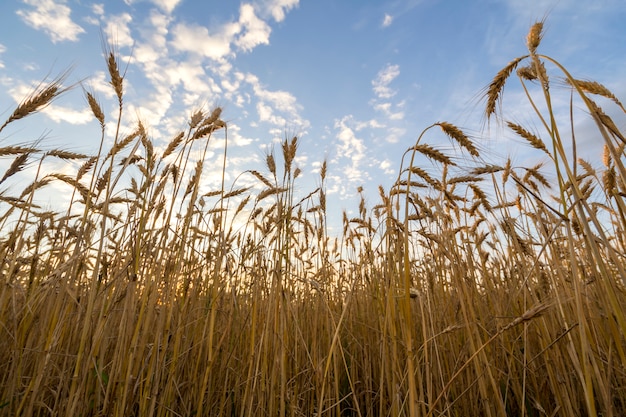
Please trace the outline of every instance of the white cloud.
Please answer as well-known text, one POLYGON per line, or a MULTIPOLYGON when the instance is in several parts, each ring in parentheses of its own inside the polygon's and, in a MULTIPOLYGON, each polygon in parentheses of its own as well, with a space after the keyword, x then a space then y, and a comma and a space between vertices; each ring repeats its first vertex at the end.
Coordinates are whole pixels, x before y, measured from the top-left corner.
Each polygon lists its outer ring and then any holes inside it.
POLYGON ((172 44, 180 51, 193 52, 217 61, 233 55, 231 51, 231 44, 235 45, 241 51, 248 52, 260 45, 268 45, 271 32, 271 27, 263 20, 257 16, 254 6, 248 3, 240 5, 240 14, 237 22, 229 22, 211 30, 203 26, 181 23, 174 27, 172 44))
POLYGON ((245 74, 238 72, 234 74, 238 81, 244 81, 251 86, 254 94, 259 101, 256 106, 260 121, 270 123, 275 127, 286 128, 284 127, 300 129, 299 134, 303 134, 310 124, 308 120, 304 119, 300 116, 301 107, 297 102, 297 98, 287 91, 273 91, 265 89, 256 75, 249 73, 245 74))
MULTIPOLYGON (((173 102, 172 94, 169 88, 156 86, 151 94, 135 106, 132 102, 127 105, 128 111, 125 113, 132 115, 143 122, 147 126, 162 126, 167 125, 168 121, 165 117, 173 102)), ((156 139, 161 139, 168 129, 153 129, 150 134, 156 139)))
MULTIPOLYGON (((4 45, 0 44, 0 55, 6 51, 6 47, 4 45)), ((0 69, 4 68, 4 64, 0 59, 0 69)))
POLYGON ((29 10, 21 9, 16 12, 22 19, 26 23, 35 29, 44 31, 50 38, 53 43, 64 41, 78 41, 78 35, 85 32, 83 28, 72 21, 70 15, 72 10, 65 3, 65 1, 61 0, 57 3, 52 0, 23 0, 25 4, 35 8, 29 10))
POLYGON ((387 64, 383 69, 379 71, 376 78, 372 82, 374 92, 378 98, 385 99, 393 97, 397 92, 393 90, 388 85, 400 74, 399 65, 395 65, 387 64))
POLYGON ((273 17, 275 21, 280 22, 285 19, 286 12, 288 12, 292 9, 298 6, 300 0, 266 0, 261 3, 261 6, 265 12, 269 13, 273 17))
MULTIPOLYGON (((172 12, 181 1, 182 0, 148 0, 150 2, 158 7, 166 13, 171 14, 172 12)), ((130 6, 132 4, 140 2, 145 0, 124 0, 125 3, 130 6)))
POLYGON ((104 5, 102 4, 93 4, 91 7, 91 12, 92 12, 94 16, 87 16, 83 17, 83 20, 89 24, 97 26, 98 25, 100 25, 100 22, 104 15, 104 5))
POLYGON ((166 49, 166 37, 168 33, 168 27, 172 19, 171 17, 164 15, 160 13, 155 10, 152 10, 148 20, 151 25, 151 31, 142 33, 145 39, 150 42, 153 46, 164 49, 166 49))
POLYGON ((366 148, 364 141, 356 136, 354 128, 355 122, 352 116, 348 115, 339 120, 336 120, 334 126, 337 131, 336 137, 338 141, 336 152, 338 156, 334 162, 338 165, 342 165, 342 175, 338 177, 332 179, 338 183, 337 191, 342 195, 346 195, 349 189, 361 185, 368 174, 362 169, 361 164, 365 156, 366 148), (340 163, 337 159, 345 159, 347 163, 340 163))
MULTIPOLYGON (((392 112, 392 103, 385 102, 383 103, 379 103, 374 105, 374 109, 381 112, 390 120, 402 120, 404 117, 404 112, 400 111, 392 112)), ((402 102, 396 106, 402 107, 402 102)))
MULTIPOLYGON (((65 122, 77 125, 85 124, 92 121, 94 119, 90 109, 86 105, 81 111, 66 107, 52 102, 39 111, 55 122, 65 122)), ((24 82, 16 82, 18 83, 8 90, 9 95, 18 103, 22 102, 25 97, 29 97, 33 91, 33 87, 24 82)), ((11 84, 15 84, 16 80, 9 80, 11 84)))
POLYGON ((107 16, 106 21, 105 32, 108 39, 116 45, 122 47, 127 46, 131 46, 134 44, 129 25, 133 19, 129 13, 124 13, 119 15, 107 16))
POLYGON ((219 60, 231 54, 230 45, 235 35, 239 33, 241 29, 240 23, 226 23, 214 33, 210 33, 206 27, 187 23, 181 23, 175 26, 172 31, 173 37, 172 44, 177 50, 181 51, 194 53, 215 60, 219 60))
POLYGON ((357 165, 364 156, 365 146, 363 140, 357 138, 352 128, 348 125, 352 120, 351 116, 347 116, 342 119, 335 122, 335 128, 340 130, 337 136, 340 142, 339 150, 341 151, 341 155, 352 159, 357 165))
POLYGON ((104 14, 104 4, 93 4, 92 7, 92 12, 97 15, 99 16, 103 16, 104 14))
POLYGON ((45 115, 55 122, 59 123, 62 122, 66 122, 75 125, 81 125, 89 123, 95 119, 89 107, 79 111, 68 107, 60 106, 53 103, 41 111, 45 115))
POLYGON ((393 16, 389 15, 390 14, 385 14, 383 19, 382 26, 383 27, 387 27, 391 25, 393 21, 393 16))
POLYGON ((389 143, 398 143, 401 137, 406 133, 406 129, 405 128, 395 127, 391 127, 386 130, 387 136, 385 137, 385 141, 389 143))
POLYGON ((108 75, 101 71, 97 71, 89 80, 89 85, 92 90, 96 93, 100 95, 104 95, 107 100, 111 100, 116 96, 113 89, 107 80, 108 75))
POLYGON ((392 167, 392 163, 389 159, 385 159, 379 164, 379 168, 386 174, 388 175, 395 174, 396 170, 392 167))
POLYGON ((142 43, 135 48, 133 56, 137 62, 147 65, 154 64, 162 56, 152 45, 148 44, 142 43))
POLYGON ((159 7, 164 11, 169 14, 173 13, 172 12, 181 1, 182 0, 152 0, 153 3, 159 7))
POLYGON ((271 33, 271 29, 268 24, 256 16, 253 6, 249 4, 242 4, 240 8, 240 15, 239 22, 245 32, 236 40, 235 44, 243 51, 249 51, 261 44, 269 44, 269 37, 271 33))
MULTIPOLYGON (((233 123, 229 123, 228 126, 229 139, 229 143, 233 144, 236 146, 246 146, 252 143, 255 140, 242 136, 239 131, 241 130, 239 126, 233 123)), ((255 161, 258 159, 253 153, 252 157, 255 161)))
POLYGON ((354 125, 354 129, 357 131, 363 130, 365 128, 384 128, 385 126, 386 125, 380 123, 377 119, 372 119, 362 122, 355 122, 354 125))

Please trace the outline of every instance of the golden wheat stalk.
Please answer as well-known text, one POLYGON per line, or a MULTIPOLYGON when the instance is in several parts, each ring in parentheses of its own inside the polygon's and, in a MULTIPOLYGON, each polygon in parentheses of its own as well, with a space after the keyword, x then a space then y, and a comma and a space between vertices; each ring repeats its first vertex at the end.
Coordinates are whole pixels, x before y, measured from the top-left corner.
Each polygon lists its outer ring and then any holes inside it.
POLYGON ((39 152, 39 149, 33 147, 13 146, 8 146, 0 148, 0 157, 12 155, 26 154, 39 152))
POLYGON ((547 148, 544 142, 537 136, 528 131, 521 126, 512 122, 508 121, 507 122, 508 127, 512 130, 517 134, 528 141, 534 148, 541 150, 550 156, 550 153, 547 148))
POLYGON ((590 81, 575 79, 571 80, 567 77, 565 81, 571 85, 575 84, 583 90, 589 93, 602 96, 611 100, 615 103, 626 113, 626 110, 622 104, 619 100, 610 90, 600 83, 594 81, 590 81))
POLYGON ((17 107, 0 128, 0 132, 10 123, 28 116, 48 106, 52 101, 54 99, 69 89, 70 88, 63 88, 62 85, 63 81, 67 78, 68 72, 65 72, 52 81, 47 85, 43 85, 41 84, 35 88, 33 92, 26 97, 17 107))
POLYGON ((526 56, 522 56, 517 58, 510 62, 496 74, 489 86, 488 86, 486 94, 487 101, 485 109, 485 116, 489 119, 496 111, 497 104, 500 102, 502 96, 502 92, 507 80, 511 73, 526 56))
POLYGON ((443 164, 448 165, 455 166, 456 164, 452 161, 450 157, 446 155, 442 152, 427 144, 417 144, 411 149, 418 152, 424 155, 429 158, 439 162, 443 164))
POLYGON ((52 150, 45 153, 45 156, 50 156, 58 158, 65 160, 86 159, 88 158, 88 156, 83 154, 67 151, 55 149, 56 150, 52 150))
POLYGON ((164 159, 171 155, 174 151, 180 144, 183 140, 185 134, 181 131, 170 141, 165 149, 161 158, 164 159))
POLYGON ((5 180, 23 170, 29 158, 30 154, 26 153, 21 154, 15 158, 7 170, 4 175, 0 180, 1 185, 5 180))
POLYGON ((450 137, 455 140, 473 156, 478 157, 479 153, 477 149, 472 142, 462 130, 450 123, 446 122, 440 122, 436 124, 450 137))
POLYGON ((544 23, 541 21, 533 24, 527 35, 526 43, 529 51, 531 55, 536 53, 536 50, 542 40, 543 32, 542 34, 544 23))
POLYGON ((67 175, 59 173, 53 173, 48 176, 57 179, 73 187, 81 194, 82 198, 87 202, 89 194, 90 193, 88 188, 75 179, 67 175))
POLYGON ((88 104, 94 116, 99 122, 103 129, 105 125, 105 116, 100 104, 92 92, 85 92, 87 98, 88 104))

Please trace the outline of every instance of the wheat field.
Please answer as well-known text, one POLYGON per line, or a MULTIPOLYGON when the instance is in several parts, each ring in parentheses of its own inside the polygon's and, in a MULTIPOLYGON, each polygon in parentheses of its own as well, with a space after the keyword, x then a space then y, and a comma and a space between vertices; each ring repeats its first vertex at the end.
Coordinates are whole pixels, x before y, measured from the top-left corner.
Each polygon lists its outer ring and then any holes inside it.
MULTIPOLYGON (((264 169, 240 173, 257 182, 258 188, 226 183, 223 170, 221 189, 201 191, 207 148, 218 137, 229 140, 221 109, 192 111, 186 126, 163 147, 156 147, 140 120, 130 134, 122 133, 125 79, 114 51, 105 50, 107 72, 118 109, 117 119, 109 121, 96 94, 85 90, 85 98, 101 131, 100 148, 94 156, 57 149, 43 151, 41 143, 10 145, 12 138, 0 138, 0 157, 10 162, 0 181, 0 416, 626 416, 626 202, 625 133, 609 115, 626 113, 619 99, 599 82, 577 79, 554 58, 540 54, 543 22, 532 25, 527 38, 528 54, 511 60, 484 90, 484 121, 512 132, 545 162, 531 166, 516 166, 509 160, 484 162, 481 142, 450 122, 438 122, 423 130, 402 158, 397 181, 370 208, 362 197, 354 219, 344 212, 338 237, 328 231, 332 214, 326 208, 326 161, 321 165, 317 188, 302 196, 296 192, 301 171, 295 164, 299 138, 286 138, 277 152, 267 153, 264 169), (502 105, 506 87, 514 82, 523 88, 535 125, 529 127, 505 118, 502 105), (576 125, 582 117, 595 126, 598 165, 576 155, 576 125), (68 190, 69 204, 53 212, 36 202, 51 184, 68 190), (564 117, 553 110, 554 95, 565 96, 572 110, 564 117), (63 161, 77 169, 47 172, 49 160, 63 161), (28 165, 34 173, 24 188, 15 180, 28 165)), ((65 74, 40 86, 21 102, 0 128, 23 123, 65 91, 65 74)))

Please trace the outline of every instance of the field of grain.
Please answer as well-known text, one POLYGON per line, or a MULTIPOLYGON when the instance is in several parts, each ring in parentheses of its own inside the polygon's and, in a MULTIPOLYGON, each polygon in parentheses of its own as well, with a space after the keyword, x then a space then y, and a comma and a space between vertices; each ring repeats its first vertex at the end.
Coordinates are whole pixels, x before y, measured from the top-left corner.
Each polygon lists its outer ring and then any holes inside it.
MULTIPOLYGON (((626 169, 624 165, 625 133, 608 114, 626 112, 619 99, 600 83, 575 78, 552 57, 541 55, 542 22, 533 25, 527 37, 528 54, 514 59, 499 72, 485 90, 484 119, 512 131, 547 163, 517 167, 509 160, 484 164, 480 138, 470 137, 452 123, 438 122, 425 129, 403 157, 397 182, 370 208, 362 198, 355 219, 344 214, 340 236, 329 234, 328 219, 340 220, 326 209, 326 162, 322 164, 317 188, 303 195, 296 193, 300 172, 295 163, 299 138, 286 138, 277 152, 266 154, 266 169, 240 173, 256 180, 261 188, 238 187, 223 180, 221 190, 200 192, 207 148, 217 134, 228 142, 228 127, 219 109, 192 112, 187 125, 161 149, 156 147, 139 120, 132 134, 121 134, 124 81, 115 52, 105 50, 110 84, 120 105, 116 132, 105 132, 108 121, 96 95, 85 90, 86 100, 103 132, 97 155, 83 155, 59 149, 43 151, 38 143, 11 145, 12 137, 0 139, 0 156, 10 162, 0 182, 0 416, 620 416, 626 414, 626 169), (526 126, 502 118, 500 102, 509 83, 522 84, 535 126, 526 126), (576 132, 580 117, 595 124, 598 165, 577 155, 576 132), (52 212, 37 204, 37 196, 53 184, 63 184, 71 197, 68 206, 52 212), (78 167, 72 174, 46 171, 46 160, 63 160, 78 167), (556 94, 570 102, 570 116, 556 118, 552 103, 556 94), (12 181, 28 165, 38 167, 26 187, 16 188, 12 181), (454 155, 438 146, 444 142, 458 149, 454 155), (433 162, 426 167, 416 163, 424 156, 433 162), (114 135, 113 146, 107 147, 106 135, 114 135)), ((32 91, 0 127, 22 123, 64 91, 63 76, 32 91)))

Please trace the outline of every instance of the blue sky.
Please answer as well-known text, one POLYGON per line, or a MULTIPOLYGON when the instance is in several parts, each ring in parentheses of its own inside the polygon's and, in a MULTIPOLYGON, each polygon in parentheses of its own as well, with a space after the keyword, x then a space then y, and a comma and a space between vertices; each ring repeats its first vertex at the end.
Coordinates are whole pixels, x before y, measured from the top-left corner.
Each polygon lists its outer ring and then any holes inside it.
MULTIPOLYGON (((354 211, 357 204, 357 187, 364 186, 369 201, 375 205, 378 184, 388 189, 397 177, 402 155, 423 129, 437 121, 450 121, 475 136, 487 162, 501 163, 507 155, 521 161, 527 159, 519 141, 499 127, 485 130, 480 95, 492 78, 508 61, 525 53, 525 35, 534 21, 546 18, 546 33, 540 51, 559 60, 578 78, 599 80, 624 101, 626 94, 626 3, 622 0, 387 0, 249 0, 239 1, 143 0, 105 1, 75 0, 7 0, 0 3, 0 114, 5 120, 33 84, 72 67, 67 83, 82 83, 97 93, 112 120, 114 99, 107 85, 100 36, 101 30, 116 44, 123 61, 127 63, 125 128, 130 131, 137 116, 141 117, 157 145, 163 146, 183 127, 194 108, 223 106, 223 117, 229 124, 229 181, 233 181, 240 172, 250 169, 264 170, 264 154, 286 136, 299 135, 301 142, 297 162, 303 173, 300 188, 309 193, 319 182, 316 174, 324 157, 329 161, 328 195, 334 209, 354 211)), ((97 123, 91 116, 80 88, 75 88, 46 109, 43 114, 0 137, 1 145, 24 143, 45 136, 43 145, 94 154, 99 140, 97 123)), ((522 96, 514 89, 505 93, 514 119, 523 122, 529 119, 515 101, 522 96)), ((206 189, 216 188, 222 171, 217 162, 215 171, 207 173, 206 189)), ((437 135, 430 144, 452 150, 450 143, 437 135)), ((220 141, 216 141, 211 157, 220 157, 220 141)), ((590 145, 588 153, 600 152, 590 145)))

